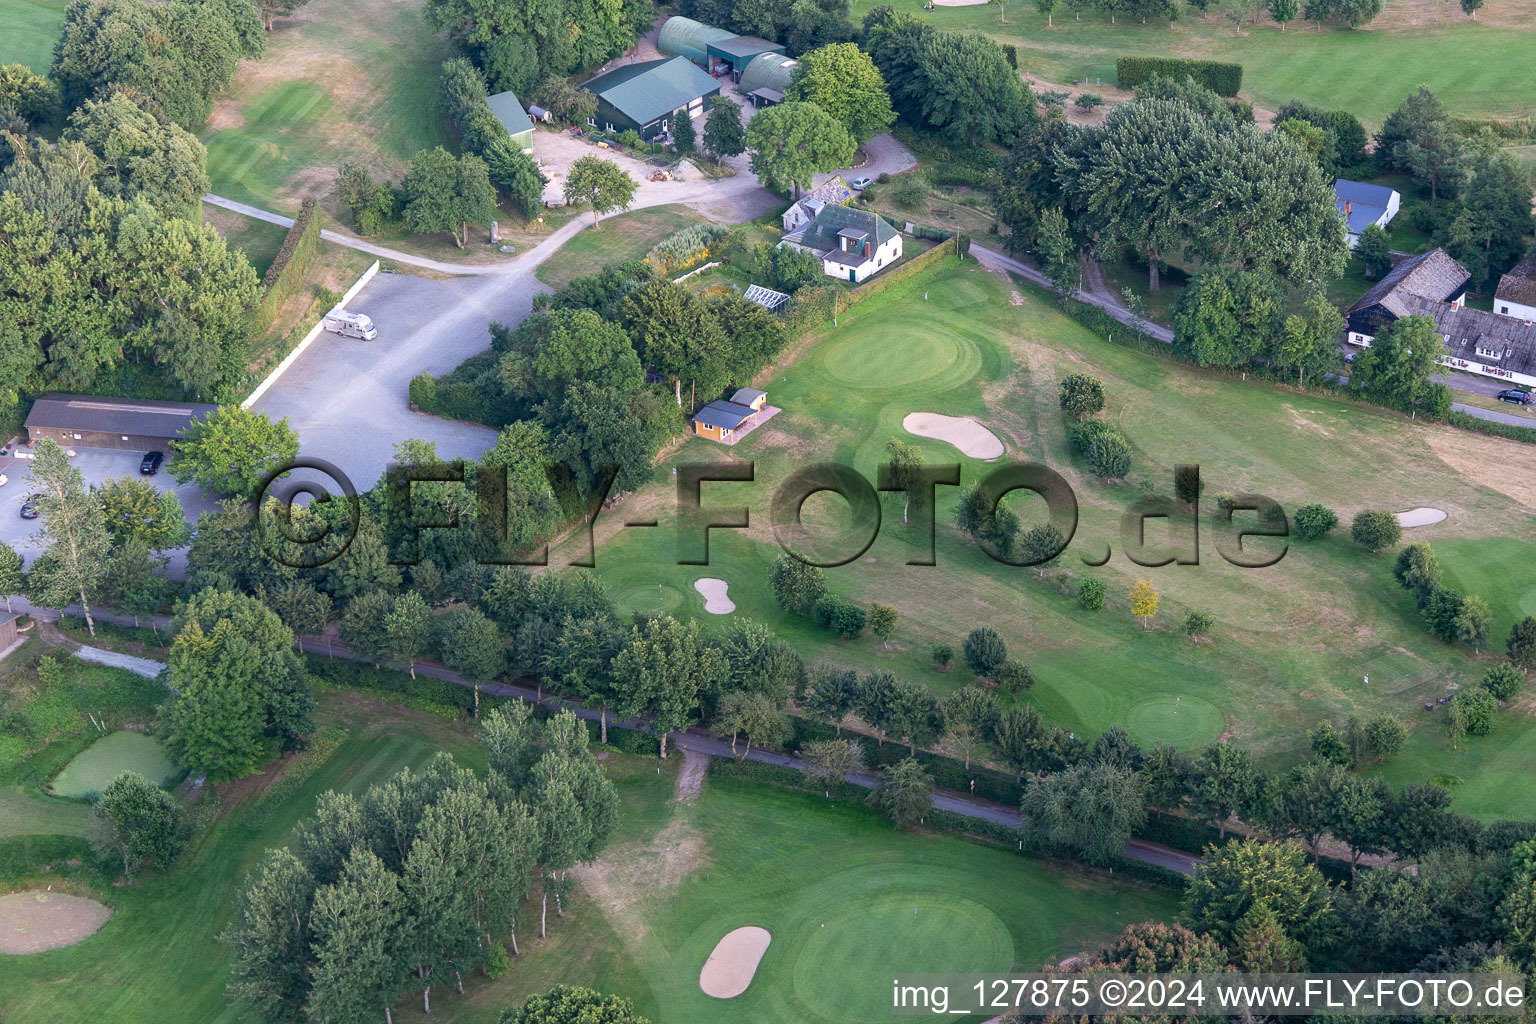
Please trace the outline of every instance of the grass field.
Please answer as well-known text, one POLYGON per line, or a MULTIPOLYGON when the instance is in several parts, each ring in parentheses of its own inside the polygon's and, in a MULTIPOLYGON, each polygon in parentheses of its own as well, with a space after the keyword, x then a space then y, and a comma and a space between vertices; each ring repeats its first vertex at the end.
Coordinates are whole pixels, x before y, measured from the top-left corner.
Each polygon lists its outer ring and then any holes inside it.
POLYGON ((0 786, 0 839, 28 835, 57 835, 86 836, 90 815, 90 810, 79 802, 48 798, 28 793, 20 787, 0 786))
POLYGON ((163 784, 173 776, 176 769, 159 741, 142 733, 123 730, 104 736, 74 758, 53 780, 50 789, 55 796, 80 799, 102 791, 119 773, 133 770, 155 784, 163 784))
MULTIPOLYGON (((682 206, 669 205, 649 208, 604 218, 596 230, 589 228, 574 236, 537 268, 536 276, 547 285, 557 289, 576 278, 595 273, 609 265, 643 256, 660 240, 703 219, 699 215, 682 206)), ((590 211, 582 214, 590 219, 590 211)))
MULTIPOLYGON (((620 599, 638 609, 655 600, 697 615, 693 581, 706 574, 727 580, 738 615, 762 620, 808 657, 864 670, 887 669, 944 693, 972 680, 963 666, 940 673, 927 656, 934 641, 959 645, 971 627, 993 624, 1040 681, 1026 698, 1064 728, 1091 735, 1119 723, 1144 743, 1167 740, 1189 749, 1224 736, 1244 744, 1278 767, 1301 756, 1307 731, 1321 719, 1391 710, 1416 729, 1413 749, 1387 769, 1403 778, 1462 775, 1461 806, 1509 816, 1536 815, 1536 797, 1476 770, 1489 757, 1530 769, 1530 699, 1501 715, 1495 734, 1451 752, 1421 708, 1423 701, 1475 680, 1493 659, 1433 640, 1390 572, 1391 555, 1364 556, 1342 530, 1321 543, 1292 542, 1286 557, 1270 569, 1238 569, 1218 556, 1213 522, 1202 523, 1201 565, 1142 568, 1125 558, 1119 521, 1133 499, 1170 490, 1174 464, 1200 464, 1209 508, 1219 492, 1263 492, 1288 507, 1321 500, 1347 521, 1362 508, 1404 509, 1426 504, 1449 511, 1446 523, 1409 532, 1434 543, 1452 578, 1491 602, 1499 643, 1535 596, 1521 566, 1535 534, 1536 491, 1526 486, 1536 463, 1531 447, 1409 421, 1369 407, 1212 374, 1108 343, 976 264, 950 261, 855 307, 801 349, 802 357, 758 380, 784 412, 728 452, 702 440, 689 441, 671 461, 753 460, 756 482, 705 484, 705 507, 749 506, 752 529, 712 531, 710 566, 681 566, 664 506, 671 501, 670 474, 623 505, 626 521, 653 507, 663 513, 660 530, 628 529, 600 520, 597 569, 620 599), (1047 576, 995 564, 950 526, 955 491, 941 488, 936 567, 905 565, 926 548, 902 532, 899 504, 888 503, 880 535, 859 562, 826 571, 831 591, 862 603, 890 603, 901 616, 889 650, 868 636, 849 643, 777 609, 765 582, 778 550, 768 518, 772 495, 791 470, 825 459, 856 467, 871 481, 890 437, 916 442, 930 464, 959 461, 967 483, 988 469, 940 442, 905 437, 900 421, 916 410, 977 416, 1007 444, 1007 459, 1040 461, 1060 471, 1076 490, 1081 522, 1072 546, 1047 576), (1100 375, 1110 395, 1106 417, 1122 427, 1133 444, 1135 466, 1127 483, 1107 485, 1083 470, 1070 451, 1056 397, 1057 380, 1079 370, 1100 375), (1135 578, 1149 578, 1163 595, 1162 609, 1146 632, 1129 613, 1127 592, 1135 578), (1105 579, 1110 599, 1101 612, 1082 611, 1070 595, 1088 574, 1105 579), (1207 611, 1219 622, 1212 643, 1191 644, 1179 628, 1190 610, 1207 611), (1103 569, 1090 569, 1078 557, 1102 554, 1108 544, 1114 556, 1103 569)), ((810 519, 842 502, 821 496, 806 503, 810 519)), ((1146 533, 1155 546, 1165 535, 1154 522, 1146 533)))
POLYGON ((446 44, 424 25, 419 4, 392 0, 312 0, 291 17, 278 19, 262 60, 244 62, 201 134, 209 152, 208 171, 215 194, 291 213, 303 198, 324 196, 343 162, 359 161, 381 175, 397 179, 415 151, 448 142, 436 86, 440 63, 449 55, 446 44))
MULTIPOLYGON (((1271 110, 1296 97, 1329 108, 1345 107, 1373 129, 1419 84, 1428 84, 1455 114, 1508 117, 1536 114, 1536 96, 1518 83, 1536 39, 1536 5, 1529 0, 1512 0, 1496 12, 1491 6, 1474 22, 1453 5, 1430 0, 1388 0, 1383 14, 1364 30, 1318 29, 1296 22, 1284 34, 1267 17, 1237 34, 1219 7, 1204 15, 1189 11, 1179 22, 1142 24, 1123 18, 1115 25, 1098 12, 1084 13, 1081 22, 1059 10, 1053 27, 1026 2, 1007 5, 1007 23, 1000 22, 996 5, 913 11, 939 28, 985 32, 1019 47, 1020 70, 1054 83, 1115 84, 1115 58, 1122 55, 1185 56, 1238 62, 1244 66, 1243 93, 1271 110)), ((854 0, 853 16, 857 21, 880 0, 854 0)))
POLYGON ((0 64, 20 63, 28 66, 37 74, 46 75, 51 67, 53 50, 58 40, 69 0, 7 0, 3 6, 5 30, 0 36, 0 64))

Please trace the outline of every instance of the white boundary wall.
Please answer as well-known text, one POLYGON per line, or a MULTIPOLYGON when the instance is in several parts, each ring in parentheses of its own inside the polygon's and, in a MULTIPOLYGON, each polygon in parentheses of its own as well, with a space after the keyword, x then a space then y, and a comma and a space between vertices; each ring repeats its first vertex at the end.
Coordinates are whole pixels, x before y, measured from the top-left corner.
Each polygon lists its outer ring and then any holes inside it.
MULTIPOLYGON (((243 409, 248 409, 263 396, 268 389, 275 383, 323 332, 324 313, 321 318, 310 330, 239 406, 243 409)), ((380 263, 376 259, 347 290, 333 308, 344 308, 379 271, 380 263)))

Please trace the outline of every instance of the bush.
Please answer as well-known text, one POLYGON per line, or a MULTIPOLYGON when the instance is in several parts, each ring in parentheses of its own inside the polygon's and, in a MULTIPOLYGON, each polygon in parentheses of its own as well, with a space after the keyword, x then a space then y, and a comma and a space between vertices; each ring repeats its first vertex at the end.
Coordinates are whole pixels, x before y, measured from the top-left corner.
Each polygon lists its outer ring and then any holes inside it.
POLYGON ((973 673, 980 676, 988 676, 1006 661, 1007 657, 1006 645, 999 634, 989 627, 978 627, 969 633, 964 643, 963 652, 964 660, 973 673))
POLYGON ((1090 110, 1102 105, 1104 101, 1101 95, 1096 93, 1087 93, 1085 92, 1076 97, 1073 102, 1075 106, 1085 110, 1090 110))
POLYGON ((1121 56, 1116 62, 1117 80, 1120 88, 1131 89, 1155 77, 1163 77, 1178 80, 1190 77, 1222 97, 1236 97, 1241 88, 1243 69, 1239 64, 1181 58, 1121 56))
POLYGON ((822 626, 834 630, 842 639, 849 640, 857 638, 866 627, 867 617, 863 608, 833 595, 825 595, 817 601, 814 610, 816 619, 822 626))
POLYGON ((1191 637, 1205 636, 1209 634, 1214 625, 1214 618, 1206 613, 1195 611, 1189 613, 1184 624, 1185 634, 1191 637))
POLYGON ((1510 663, 1500 663, 1490 668, 1484 675, 1480 683, 1481 687, 1489 692, 1493 697, 1501 702, 1507 702, 1513 699, 1523 687, 1524 675, 1520 670, 1510 663))
POLYGON ((1070 94, 1064 91, 1045 91, 1034 94, 1037 101, 1044 106, 1063 109, 1070 94))
POLYGON ((1129 474, 1131 467, 1131 458, 1129 445, 1121 432, 1111 424, 1098 420, 1090 420, 1079 424, 1072 429, 1071 438, 1073 446, 1084 458, 1095 475, 1111 479, 1121 479, 1129 474))
POLYGON ((1491 733, 1498 708, 1497 702, 1493 695, 1484 688, 1460 691, 1453 699, 1451 707, 1452 713, 1459 718, 1466 733, 1475 736, 1483 736, 1491 733))
POLYGON ((1373 553, 1397 544, 1401 537, 1401 526, 1395 514, 1380 510, 1364 510, 1355 516, 1351 525, 1351 534, 1354 541, 1373 553))
POLYGON ((1103 581, 1096 578, 1084 578, 1078 585, 1076 597, 1080 606, 1086 610, 1095 611, 1101 610, 1104 606, 1106 589, 1103 581))
POLYGON ((621 146, 632 149, 639 147, 642 141, 641 137, 637 131, 633 129, 627 129, 616 135, 616 142, 621 146))
POLYGON ((643 259, 656 273, 669 274, 706 261, 712 248, 726 232, 725 226, 711 223, 700 223, 681 230, 657 243, 643 259))
POLYGON ((1297 535, 1303 539, 1311 541, 1320 540, 1339 524, 1338 516, 1331 510, 1321 504, 1311 503, 1297 509, 1293 517, 1293 522, 1297 535))
POLYGON ((948 671, 949 667, 953 660, 954 650, 951 645, 944 643, 935 643, 930 648, 930 655, 935 664, 939 666, 941 670, 948 671))
POLYGON ((1084 419, 1097 413, 1103 409, 1105 404, 1105 390, 1101 381, 1093 375, 1084 373, 1074 373, 1064 378, 1059 385, 1059 402, 1063 411, 1080 420, 1084 419))
POLYGON ((1032 687, 1035 681, 1031 670, 1023 664, 1010 660, 1006 660, 990 672, 990 677, 1001 689, 1011 694, 1017 694, 1032 687))
POLYGON ((927 189, 921 179, 914 175, 909 174, 898 177, 885 193, 889 200, 902 207, 912 207, 922 202, 927 196, 927 189))

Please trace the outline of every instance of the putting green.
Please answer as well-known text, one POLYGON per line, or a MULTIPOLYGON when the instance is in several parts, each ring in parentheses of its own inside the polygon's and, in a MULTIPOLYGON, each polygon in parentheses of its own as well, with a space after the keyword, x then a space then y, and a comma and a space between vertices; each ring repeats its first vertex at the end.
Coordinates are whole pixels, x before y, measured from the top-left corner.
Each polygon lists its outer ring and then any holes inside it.
POLYGON ((101 791, 119 774, 125 771, 134 771, 156 784, 164 784, 177 771, 159 741, 144 734, 130 731, 118 731, 105 736, 73 758, 54 779, 50 788, 55 795, 80 799, 101 791))
POLYGON ((1223 715, 1212 703, 1202 698, 1186 694, 1159 693, 1144 697, 1132 704, 1127 711, 1125 727, 1134 739, 1143 744, 1166 743, 1184 749, 1205 745, 1217 739, 1225 727, 1223 715))
POLYGON ((654 615, 672 612, 685 600, 681 591, 669 584, 638 584, 615 591, 612 596, 618 609, 622 612, 631 614, 654 615))
POLYGON ((1014 945, 1007 925, 990 909, 974 901, 931 890, 896 886, 864 898, 828 908, 796 955, 791 976, 795 997, 830 1020, 872 1020, 890 1012, 889 977, 898 972, 950 973, 1007 971, 1014 965, 1014 945))
POLYGON ((827 376, 842 386, 860 390, 919 388, 928 393, 958 386, 976 377, 981 370, 982 358, 974 343, 929 317, 891 323, 876 331, 856 331, 829 340, 821 349, 818 360, 827 376))

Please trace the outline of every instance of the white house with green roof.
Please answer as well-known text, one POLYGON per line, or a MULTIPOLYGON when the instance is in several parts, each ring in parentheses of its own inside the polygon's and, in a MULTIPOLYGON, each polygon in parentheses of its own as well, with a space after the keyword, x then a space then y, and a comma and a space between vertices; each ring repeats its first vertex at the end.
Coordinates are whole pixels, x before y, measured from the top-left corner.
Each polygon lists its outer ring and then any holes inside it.
POLYGON ((605 131, 618 132, 632 129, 648 140, 667 132, 676 119, 684 116, 695 117, 702 113, 705 97, 720 94, 720 85, 714 78, 685 57, 680 56, 624 65, 583 83, 583 87, 597 98, 597 111, 588 123, 605 131))
POLYGON ((810 222, 785 236, 780 244, 811 252, 821 260, 824 274, 857 284, 900 259, 903 249, 903 238, 898 230, 876 214, 843 206, 826 205, 822 207, 810 222))
POLYGON ((493 114, 504 126, 525 154, 534 153, 533 142, 534 124, 516 96, 509 90, 488 97, 487 102, 493 114))

